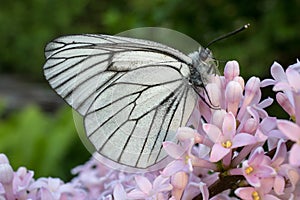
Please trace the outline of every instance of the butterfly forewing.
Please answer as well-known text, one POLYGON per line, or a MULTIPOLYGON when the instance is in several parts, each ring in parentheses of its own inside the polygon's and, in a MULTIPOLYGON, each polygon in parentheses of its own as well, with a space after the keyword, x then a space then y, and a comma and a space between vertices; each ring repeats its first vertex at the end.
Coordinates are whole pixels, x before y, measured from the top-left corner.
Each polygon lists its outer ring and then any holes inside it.
POLYGON ((158 43, 142 40, 115 36, 99 35, 75 35, 58 38, 47 45, 46 50, 47 61, 44 66, 45 76, 54 90, 84 117, 84 124, 87 137, 94 146, 100 157, 110 166, 128 171, 153 169, 157 166, 162 168, 165 164, 166 155, 162 148, 162 142, 167 140, 175 141, 175 133, 178 127, 185 125, 188 120, 196 102, 197 95, 189 84, 190 68, 192 62, 191 58, 174 49, 158 43))

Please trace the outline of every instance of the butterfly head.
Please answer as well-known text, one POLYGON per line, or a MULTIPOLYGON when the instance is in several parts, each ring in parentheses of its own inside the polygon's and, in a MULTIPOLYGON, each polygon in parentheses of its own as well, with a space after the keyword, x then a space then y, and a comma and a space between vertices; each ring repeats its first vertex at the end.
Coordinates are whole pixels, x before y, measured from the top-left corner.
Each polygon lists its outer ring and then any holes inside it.
POLYGON ((199 50, 193 53, 192 53, 188 55, 192 58, 192 62, 191 75, 191 83, 196 86, 201 87, 205 86, 207 84, 209 80, 209 76, 213 74, 217 74, 218 70, 218 65, 216 61, 213 57, 212 52, 207 48, 200 47, 199 50))

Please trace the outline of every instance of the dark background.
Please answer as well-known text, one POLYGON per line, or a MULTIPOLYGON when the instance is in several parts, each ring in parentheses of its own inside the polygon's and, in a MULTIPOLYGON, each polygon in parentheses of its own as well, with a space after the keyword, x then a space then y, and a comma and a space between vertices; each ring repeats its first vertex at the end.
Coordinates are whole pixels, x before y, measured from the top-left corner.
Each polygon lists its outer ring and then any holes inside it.
MULTIPOLYGON (((210 41, 245 24, 250 23, 251 27, 246 31, 211 46, 214 56, 221 61, 236 60, 240 63, 242 76, 247 80, 251 76, 257 76, 262 79, 270 76, 270 67, 275 60, 285 67, 296 62, 299 57, 300 31, 300 0, 285 1, 277 0, 246 1, 222 0, 192 0, 186 1, 172 0, 154 0, 150 1, 132 0, 66 0, 16 0, 12 1, 1 2, 0 11, 0 131, 0 152, 4 152, 9 158, 14 168, 23 165, 35 171, 35 177, 44 176, 51 176, 60 177, 66 180, 70 179, 70 169, 87 160, 90 156, 78 138, 73 123, 72 114, 69 108, 52 92, 44 79, 42 68, 44 61, 44 46, 51 40, 61 35, 79 33, 104 33, 113 35, 129 29, 149 26, 170 28, 190 36, 204 46, 210 41)), ((277 106, 269 110, 270 115, 285 116, 277 106)), ((224 66, 223 61, 220 65, 221 71, 224 66)))

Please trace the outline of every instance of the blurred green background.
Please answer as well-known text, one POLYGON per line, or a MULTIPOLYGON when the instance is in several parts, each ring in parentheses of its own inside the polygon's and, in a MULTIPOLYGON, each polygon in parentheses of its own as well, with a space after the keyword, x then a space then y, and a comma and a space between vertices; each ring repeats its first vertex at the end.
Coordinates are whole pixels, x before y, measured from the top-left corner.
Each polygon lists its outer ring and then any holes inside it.
MULTIPOLYGON (((299 56, 300 30, 300 0, 281 1, 283 0, 240 1, 228 0, 192 0, 186 1, 172 0, 154 0, 150 1, 132 0, 65 0, 16 0, 12 1, 1 2, 0 11, 0 124, 0 152, 6 153, 15 169, 19 166, 23 165, 35 171, 36 177, 43 176, 51 176, 60 177, 65 180, 70 180, 70 169, 87 160, 90 156, 81 143, 74 127, 71 111, 50 89, 44 79, 42 69, 44 61, 44 46, 52 39, 64 34, 85 33, 98 33, 115 34, 129 29, 149 26, 170 28, 190 36, 204 46, 210 41, 245 24, 250 23, 252 28, 242 33, 215 44, 210 47, 217 59, 224 61, 235 59, 240 63, 242 74, 246 79, 251 76, 257 76, 262 79, 269 76, 269 68, 273 62, 277 61, 286 67, 294 63, 299 56)), ((275 107, 272 112, 280 112, 275 107)), ((225 65, 221 61, 221 68, 225 65)))

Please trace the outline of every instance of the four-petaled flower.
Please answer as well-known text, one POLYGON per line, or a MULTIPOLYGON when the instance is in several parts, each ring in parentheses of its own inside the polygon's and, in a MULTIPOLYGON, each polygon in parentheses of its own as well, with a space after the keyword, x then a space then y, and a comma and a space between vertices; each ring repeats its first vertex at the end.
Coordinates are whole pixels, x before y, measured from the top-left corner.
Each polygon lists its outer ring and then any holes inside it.
POLYGON ((169 191, 173 188, 171 184, 169 182, 169 178, 165 178, 161 176, 155 177, 157 178, 153 181, 153 185, 146 177, 138 175, 134 177, 137 185, 137 188, 130 191, 127 195, 129 199, 163 199, 164 195, 163 192, 169 191))
POLYGON ((258 147, 250 156, 248 160, 244 161, 242 167, 242 172, 249 184, 255 187, 260 187, 261 185, 261 179, 264 178, 274 177, 276 175, 276 171, 270 166, 271 162, 270 158, 268 156, 264 155, 264 151, 262 147, 258 147))
POLYGON ((222 130, 218 127, 216 125, 210 124, 204 124, 203 127, 204 130, 207 134, 210 139, 214 144, 211 151, 210 157, 210 161, 213 162, 217 162, 224 158, 227 155, 229 155, 231 160, 231 156, 232 150, 238 147, 246 146, 252 144, 256 143, 256 138, 253 136, 247 133, 238 133, 237 135, 236 128, 236 120, 233 114, 231 113, 226 113, 224 117, 223 123, 222 126, 222 130))

